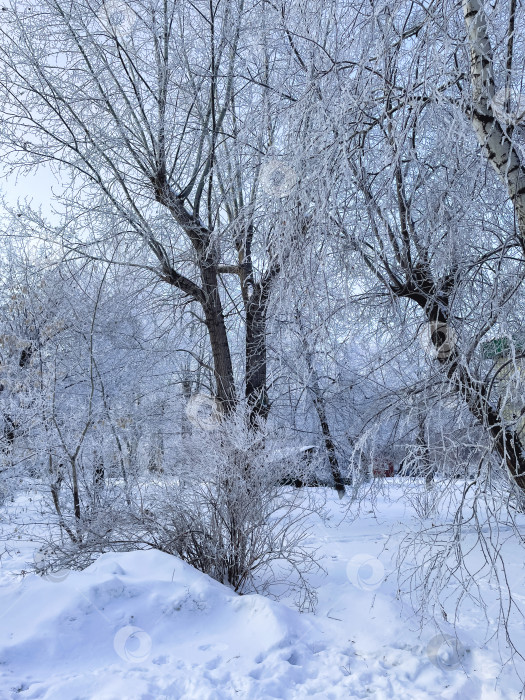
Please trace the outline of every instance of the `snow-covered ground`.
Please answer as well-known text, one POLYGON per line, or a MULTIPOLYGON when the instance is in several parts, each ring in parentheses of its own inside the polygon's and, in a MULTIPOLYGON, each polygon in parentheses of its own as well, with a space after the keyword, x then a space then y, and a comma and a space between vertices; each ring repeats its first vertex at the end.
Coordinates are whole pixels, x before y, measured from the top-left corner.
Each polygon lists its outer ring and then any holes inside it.
MULTIPOLYGON (((319 600, 315 613, 299 613, 290 603, 276 602, 259 595, 238 595, 174 557, 153 550, 103 555, 83 572, 65 572, 46 578, 30 573, 22 577, 14 575, 34 560, 30 543, 14 542, 13 557, 2 559, 0 571, 0 699, 23 698, 121 700, 214 700, 235 698, 410 699, 438 698, 460 700, 518 698, 522 686, 510 664, 502 673, 496 640, 484 646, 487 629, 476 614, 459 620, 456 652, 445 641, 456 633, 444 620, 440 631, 429 625, 421 627, 406 600, 398 598, 394 565, 398 539, 411 522, 402 502, 379 497, 376 516, 365 508, 358 520, 344 518, 345 504, 329 491, 327 522, 315 521, 314 536, 326 574, 316 574, 319 600), (391 531, 401 533, 388 540, 391 531)), ((524 623, 515 618, 513 634, 525 641, 524 623)), ((518 562, 522 588, 525 592, 523 562, 518 562)))

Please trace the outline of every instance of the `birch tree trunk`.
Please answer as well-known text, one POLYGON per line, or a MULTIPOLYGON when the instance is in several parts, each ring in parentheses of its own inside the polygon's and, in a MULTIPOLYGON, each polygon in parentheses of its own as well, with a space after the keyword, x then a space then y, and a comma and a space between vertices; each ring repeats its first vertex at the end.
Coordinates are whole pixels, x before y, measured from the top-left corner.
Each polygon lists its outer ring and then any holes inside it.
MULTIPOLYGON (((519 152, 513 143, 513 124, 505 124, 495 108, 495 99, 497 95, 494 74, 494 56, 488 32, 487 21, 481 0, 463 0, 462 7, 469 38, 471 59, 472 107, 471 117, 475 133, 489 162, 504 183, 515 210, 518 232, 522 248, 525 254, 525 165, 519 152)), ((505 88, 499 93, 503 97, 499 101, 503 110, 507 107, 509 98, 505 88)), ((511 69, 513 44, 509 41, 508 48, 507 66, 511 69)), ((512 10, 509 24, 510 40, 514 31, 512 10)))

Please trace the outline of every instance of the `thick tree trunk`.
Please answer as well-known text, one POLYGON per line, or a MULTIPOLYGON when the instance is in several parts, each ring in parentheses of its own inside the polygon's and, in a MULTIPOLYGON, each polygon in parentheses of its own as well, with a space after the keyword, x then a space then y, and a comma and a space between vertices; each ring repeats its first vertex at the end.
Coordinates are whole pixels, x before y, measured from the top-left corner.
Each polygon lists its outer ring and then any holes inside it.
POLYGON ((249 222, 238 235, 235 241, 238 257, 238 265, 234 268, 239 277, 245 314, 245 395, 248 408, 248 423, 255 429, 267 418, 270 408, 267 386, 267 367, 266 334, 267 313, 271 284, 280 271, 280 266, 276 263, 271 264, 268 270, 256 282, 252 258, 252 244, 254 233, 253 223, 249 222))
POLYGON ((236 402, 236 395, 233 368, 225 320, 218 288, 218 281, 217 268, 212 265, 204 264, 201 269, 205 301, 203 305, 213 358, 216 387, 216 396, 222 411, 227 415, 234 409, 236 402))
POLYGON ((245 316, 246 367, 245 376, 245 391, 249 412, 249 420, 252 427, 256 427, 260 419, 266 420, 269 410, 269 401, 267 389, 266 323, 266 315, 268 299, 268 295, 264 284, 259 283, 246 301, 245 316))

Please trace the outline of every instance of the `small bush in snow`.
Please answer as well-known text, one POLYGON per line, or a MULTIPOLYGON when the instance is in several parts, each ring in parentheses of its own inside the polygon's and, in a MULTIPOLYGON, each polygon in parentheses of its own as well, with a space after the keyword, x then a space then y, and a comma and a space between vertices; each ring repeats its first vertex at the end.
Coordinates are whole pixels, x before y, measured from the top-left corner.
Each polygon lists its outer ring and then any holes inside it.
MULTIPOLYGON (((292 466, 275 460, 267 445, 268 435, 249 429, 242 415, 237 415, 209 431, 198 431, 184 440, 180 455, 180 462, 147 490, 148 507, 141 510, 140 526, 146 540, 159 549, 177 555, 201 571, 241 592, 253 590, 279 594, 291 588, 297 593, 300 605, 312 605, 314 595, 304 576, 313 568, 318 567, 308 544, 309 533, 305 521, 311 511, 308 495, 305 491, 281 486, 285 468, 292 466)), ((298 463, 296 473, 301 469, 298 463)))

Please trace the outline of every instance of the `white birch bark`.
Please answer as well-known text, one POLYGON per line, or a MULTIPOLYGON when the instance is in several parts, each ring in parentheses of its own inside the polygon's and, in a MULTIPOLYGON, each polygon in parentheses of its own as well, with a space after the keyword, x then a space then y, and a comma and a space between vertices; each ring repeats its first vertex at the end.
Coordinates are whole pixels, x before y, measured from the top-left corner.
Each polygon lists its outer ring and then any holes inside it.
POLYGON ((477 137, 490 163, 505 184, 510 198, 515 208, 518 230, 522 246, 525 250, 525 166, 521 157, 512 140, 512 127, 504 124, 498 117, 494 108, 494 100, 496 93, 493 64, 493 53, 488 32, 487 20, 480 0, 463 0, 463 12, 470 42, 472 97, 472 122, 477 137))

